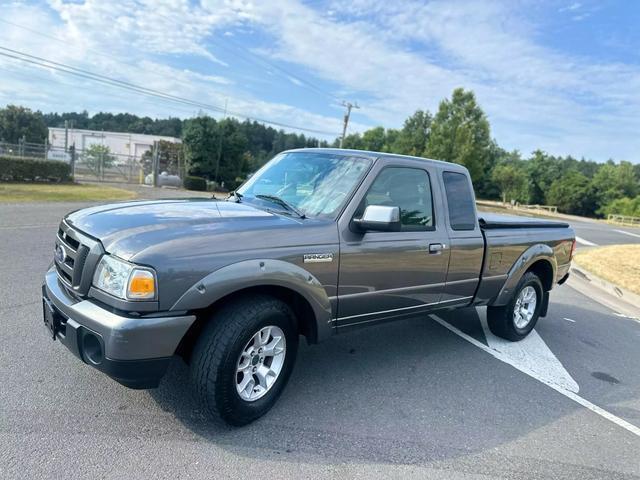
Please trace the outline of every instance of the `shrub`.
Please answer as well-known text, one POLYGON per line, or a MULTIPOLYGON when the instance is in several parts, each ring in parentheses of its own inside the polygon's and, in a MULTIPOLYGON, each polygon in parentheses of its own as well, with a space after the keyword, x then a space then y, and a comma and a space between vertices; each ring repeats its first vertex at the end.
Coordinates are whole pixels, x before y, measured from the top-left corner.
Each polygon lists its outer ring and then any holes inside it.
POLYGON ((633 198, 624 197, 612 201, 602 208, 604 214, 613 214, 629 216, 640 217, 640 196, 633 198))
POLYGON ((218 190, 219 186, 217 182, 208 180, 206 181, 207 185, 207 191, 210 192, 214 192, 218 190))
POLYGON ((225 182, 225 188, 229 191, 234 191, 244 183, 244 179, 240 178, 241 177, 236 177, 235 180, 225 182))
POLYGON ((189 190, 200 191, 207 191, 207 182, 205 178, 194 176, 186 176, 183 183, 185 188, 189 190))
POLYGON ((47 160, 33 159, 28 159, 6 156, 0 156, 0 180, 5 181, 15 181, 19 182, 38 181, 49 181, 66 182, 71 180, 71 170, 70 165, 64 162, 47 160))

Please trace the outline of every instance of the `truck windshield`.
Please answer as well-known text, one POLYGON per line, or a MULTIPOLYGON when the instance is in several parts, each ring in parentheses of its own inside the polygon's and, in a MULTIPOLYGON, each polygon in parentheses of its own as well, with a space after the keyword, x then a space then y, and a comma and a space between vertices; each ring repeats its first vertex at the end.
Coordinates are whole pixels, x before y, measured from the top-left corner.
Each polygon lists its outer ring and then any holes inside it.
POLYGON ((361 157, 342 154, 303 152, 291 152, 278 155, 259 170, 237 191, 241 195, 242 201, 268 203, 273 206, 273 202, 265 201, 265 196, 278 197, 308 217, 321 216, 332 217, 338 212, 371 165, 371 160, 361 157))

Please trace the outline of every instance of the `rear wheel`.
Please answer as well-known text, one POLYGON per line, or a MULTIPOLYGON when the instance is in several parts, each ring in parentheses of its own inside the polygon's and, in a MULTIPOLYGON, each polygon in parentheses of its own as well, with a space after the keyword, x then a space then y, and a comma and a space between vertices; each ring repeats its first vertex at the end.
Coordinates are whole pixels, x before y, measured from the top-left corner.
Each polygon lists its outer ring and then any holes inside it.
POLYGON ((285 387, 294 365, 297 352, 298 338, 293 313, 286 304, 270 296, 260 295, 240 299, 226 305, 215 313, 195 345, 191 365, 191 377, 194 388, 207 410, 213 415, 232 425, 245 425, 265 414, 275 403, 285 387))
POLYGON ((487 310, 487 320, 489 328, 493 334, 511 341, 519 341, 526 337, 534 328, 538 320, 543 305, 544 291, 539 277, 534 272, 527 272, 521 279, 514 291, 514 295, 508 304, 504 306, 489 306, 487 310))

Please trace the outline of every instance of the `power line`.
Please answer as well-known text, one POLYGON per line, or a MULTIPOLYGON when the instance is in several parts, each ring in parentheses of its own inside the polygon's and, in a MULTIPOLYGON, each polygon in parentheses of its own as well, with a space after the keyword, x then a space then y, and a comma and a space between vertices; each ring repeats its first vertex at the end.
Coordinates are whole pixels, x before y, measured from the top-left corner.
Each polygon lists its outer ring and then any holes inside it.
MULTIPOLYGON (((169 94, 161 91, 149 88, 96 73, 37 56, 0 46, 0 50, 11 53, 6 53, 0 52, 1 56, 28 63, 41 67, 55 70, 72 75, 116 87, 121 88, 141 94, 155 97, 191 106, 199 107, 204 110, 214 111, 218 113, 222 113, 226 110, 220 106, 192 100, 187 98, 169 94)), ((335 133, 326 131, 307 128, 253 116, 249 116, 239 112, 229 111, 228 113, 232 116, 286 128, 310 132, 325 135, 335 135, 335 133)))
MULTIPOLYGON (((142 104, 150 107, 162 105, 170 105, 173 111, 182 113, 186 116, 195 116, 197 111, 196 109, 192 108, 183 107, 170 100, 154 97, 153 99, 149 98, 141 99, 142 104)), ((18 72, 0 65, 0 71, 19 75, 24 78, 33 80, 34 78, 43 81, 50 81, 50 77, 46 77, 36 72, 18 72)), ((110 94, 110 98, 115 98, 124 101, 130 101, 131 97, 124 92, 120 93, 115 91, 110 94)), ((77 88, 77 84, 65 81, 61 78, 57 78, 56 81, 61 85, 71 88, 77 88)), ((43 69, 38 69, 38 71, 43 71, 43 69)), ((154 115, 159 116, 159 114, 154 115)))
MULTIPOLYGON (((290 80, 292 78, 317 93, 337 101, 341 103, 342 99, 307 80, 270 61, 259 56, 254 53, 249 49, 229 39, 217 36, 221 41, 229 43, 239 50, 245 52, 239 55, 250 63, 266 65, 278 71, 290 80)), ((0 18, 0 22, 28 31, 31 33, 77 48, 77 46, 71 42, 49 34, 44 33, 23 25, 0 18)), ((91 52, 103 57, 112 59, 121 64, 125 65, 138 69, 141 67, 135 64, 126 62, 112 55, 93 49, 86 49, 91 52)), ((156 11, 155 14, 167 20, 172 21, 170 18, 156 11)), ((230 51, 229 47, 218 42, 217 45, 230 51)), ((239 52, 233 52, 236 56, 239 52)))
MULTIPOLYGON (((256 54, 249 49, 229 39, 221 39, 233 45, 237 49, 243 50, 246 54, 242 57, 255 64, 256 63, 268 66, 277 71, 284 76, 290 81, 293 79, 312 90, 321 95, 336 101, 341 102, 341 98, 319 87, 315 84, 309 81, 266 59, 256 54)), ((222 46, 219 42, 218 46, 222 46)))
POLYGON ((90 79, 136 91, 139 93, 143 93, 181 102, 189 102, 192 106, 208 107, 206 109, 223 112, 222 108, 183 98, 121 80, 99 74, 41 57, 14 50, 6 47, 0 46, 0 50, 4 50, 13 53, 14 55, 3 54, 1 51, 0 54, 9 57, 64 72, 90 79))
MULTIPOLYGON (((254 59, 253 62, 258 63, 265 64, 279 71, 280 73, 292 78, 305 85, 309 88, 322 95, 333 99, 341 103, 342 99, 327 91, 321 88, 309 81, 266 59, 257 55, 249 49, 226 37, 223 41, 225 41, 231 44, 237 49, 243 50, 247 54, 254 59)), ((154 14, 173 23, 173 19, 159 12, 154 12, 154 14)), ((219 39, 222 39, 218 36, 219 39)))

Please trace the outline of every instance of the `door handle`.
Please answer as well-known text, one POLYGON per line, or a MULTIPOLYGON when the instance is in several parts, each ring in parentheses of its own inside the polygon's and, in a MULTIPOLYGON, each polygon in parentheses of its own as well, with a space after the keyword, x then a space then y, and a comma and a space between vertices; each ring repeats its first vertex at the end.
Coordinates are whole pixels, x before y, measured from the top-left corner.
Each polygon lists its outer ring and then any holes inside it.
POLYGON ((439 254, 444 250, 446 249, 446 245, 441 243, 434 243, 429 245, 429 254, 439 254))

